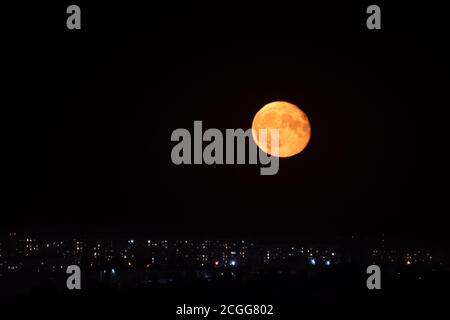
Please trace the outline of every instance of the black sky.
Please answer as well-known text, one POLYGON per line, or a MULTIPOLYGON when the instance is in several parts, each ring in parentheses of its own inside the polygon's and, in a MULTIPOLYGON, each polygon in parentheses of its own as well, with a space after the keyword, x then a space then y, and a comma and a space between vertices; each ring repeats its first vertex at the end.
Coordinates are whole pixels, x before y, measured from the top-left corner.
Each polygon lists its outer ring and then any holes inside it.
POLYGON ((429 49, 420 42, 420 31, 404 23, 407 15, 399 8, 383 6, 383 30, 370 31, 365 28, 365 5, 325 6, 235 8, 172 8, 98 7, 82 4, 82 30, 70 32, 65 27, 65 5, 45 9, 42 20, 15 7, 21 19, 13 21, 10 36, 9 77, 14 97, 8 109, 7 138, 8 160, 6 201, 10 214, 4 215, 4 227, 43 230, 138 232, 170 237, 222 236, 268 238, 320 239, 352 232, 386 232, 398 237, 440 238, 440 213, 433 210, 425 163, 420 151, 424 114, 420 96, 429 88, 426 82, 435 68, 429 49), (312 139, 306 150, 298 156, 282 160, 277 176, 260 176, 257 165, 213 166, 174 166, 170 160, 172 130, 181 127, 192 130, 193 120, 202 120, 205 128, 248 128, 255 113, 266 102, 284 100, 298 104, 307 114, 312 124, 312 139), (28 26, 40 22, 40 28, 28 26))

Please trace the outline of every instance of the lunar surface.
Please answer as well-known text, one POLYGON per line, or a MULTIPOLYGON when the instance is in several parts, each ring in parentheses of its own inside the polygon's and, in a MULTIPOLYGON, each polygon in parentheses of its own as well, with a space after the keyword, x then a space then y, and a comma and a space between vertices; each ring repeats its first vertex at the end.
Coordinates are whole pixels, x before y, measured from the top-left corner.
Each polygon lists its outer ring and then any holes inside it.
POLYGON ((305 113, 295 105, 291 103, 282 101, 276 101, 267 104, 257 112, 252 123, 252 133, 255 143, 265 152, 271 155, 281 157, 289 157, 297 154, 304 150, 310 140, 311 132, 311 128, 309 120, 305 113), (279 151, 272 150, 271 143, 271 136, 270 131, 267 131, 267 143, 262 143, 259 129, 279 129, 279 151))

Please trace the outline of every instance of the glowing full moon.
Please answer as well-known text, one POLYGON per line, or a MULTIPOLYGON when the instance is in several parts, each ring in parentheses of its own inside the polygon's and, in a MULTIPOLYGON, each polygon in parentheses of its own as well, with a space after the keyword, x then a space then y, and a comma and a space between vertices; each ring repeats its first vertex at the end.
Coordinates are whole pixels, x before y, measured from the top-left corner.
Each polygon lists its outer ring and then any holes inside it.
POLYGON ((306 147, 310 139, 311 131, 310 123, 305 113, 295 105, 288 102, 280 101, 276 101, 267 104, 256 113, 252 123, 252 133, 255 143, 265 152, 274 156, 283 157, 289 157, 299 153, 306 147), (268 140, 267 146, 260 142, 258 133, 260 129, 279 129, 279 150, 278 154, 274 154, 270 149, 270 130, 266 139, 268 140))

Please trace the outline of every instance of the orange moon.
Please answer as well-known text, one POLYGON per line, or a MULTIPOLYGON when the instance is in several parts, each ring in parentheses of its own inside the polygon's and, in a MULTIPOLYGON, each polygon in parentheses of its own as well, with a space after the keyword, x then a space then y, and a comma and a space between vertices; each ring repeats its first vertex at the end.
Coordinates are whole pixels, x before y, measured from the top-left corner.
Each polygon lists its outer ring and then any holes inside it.
POLYGON ((270 155, 281 157, 289 157, 300 153, 307 145, 310 139, 311 133, 311 128, 309 120, 305 113, 295 105, 291 103, 282 101, 276 101, 267 104, 256 113, 252 123, 252 136, 257 146, 270 155), (260 142, 258 135, 260 129, 279 129, 279 150, 277 155, 270 151, 270 131, 267 132, 267 146, 260 142))

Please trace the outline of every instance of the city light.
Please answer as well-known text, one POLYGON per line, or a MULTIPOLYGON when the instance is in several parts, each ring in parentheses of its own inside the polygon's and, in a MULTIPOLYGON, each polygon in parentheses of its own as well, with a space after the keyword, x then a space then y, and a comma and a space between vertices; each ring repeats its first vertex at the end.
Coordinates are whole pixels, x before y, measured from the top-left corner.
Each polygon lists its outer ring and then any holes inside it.
MULTIPOLYGON (((33 238, 29 237, 0 240, 0 274, 3 278, 10 273, 28 272, 28 270, 45 274, 58 272, 69 264, 80 264, 82 260, 86 260, 87 272, 92 272, 104 274, 104 270, 109 270, 109 274, 115 282, 122 281, 118 276, 120 267, 120 278, 126 278, 127 273, 140 272, 144 268, 147 276, 158 277, 158 270, 166 267, 170 268, 175 260, 180 270, 186 269, 220 273, 222 267, 228 267, 232 270, 238 267, 246 273, 247 267, 262 268, 281 268, 276 271, 284 274, 284 265, 291 267, 297 271, 314 266, 328 268, 336 266, 347 259, 346 255, 337 248, 328 248, 321 246, 308 247, 291 244, 279 245, 275 246, 254 242, 206 240, 201 241, 183 240, 145 240, 140 246, 138 240, 132 239, 106 241, 102 240, 85 238, 73 238, 62 240, 53 240, 33 238), (16 259, 7 259, 8 253, 16 259), (142 256, 145 262, 140 262, 142 256)), ((394 265, 410 266, 422 264, 444 264, 440 252, 408 249, 382 249, 378 247, 368 249, 371 264, 383 263, 394 265)))

